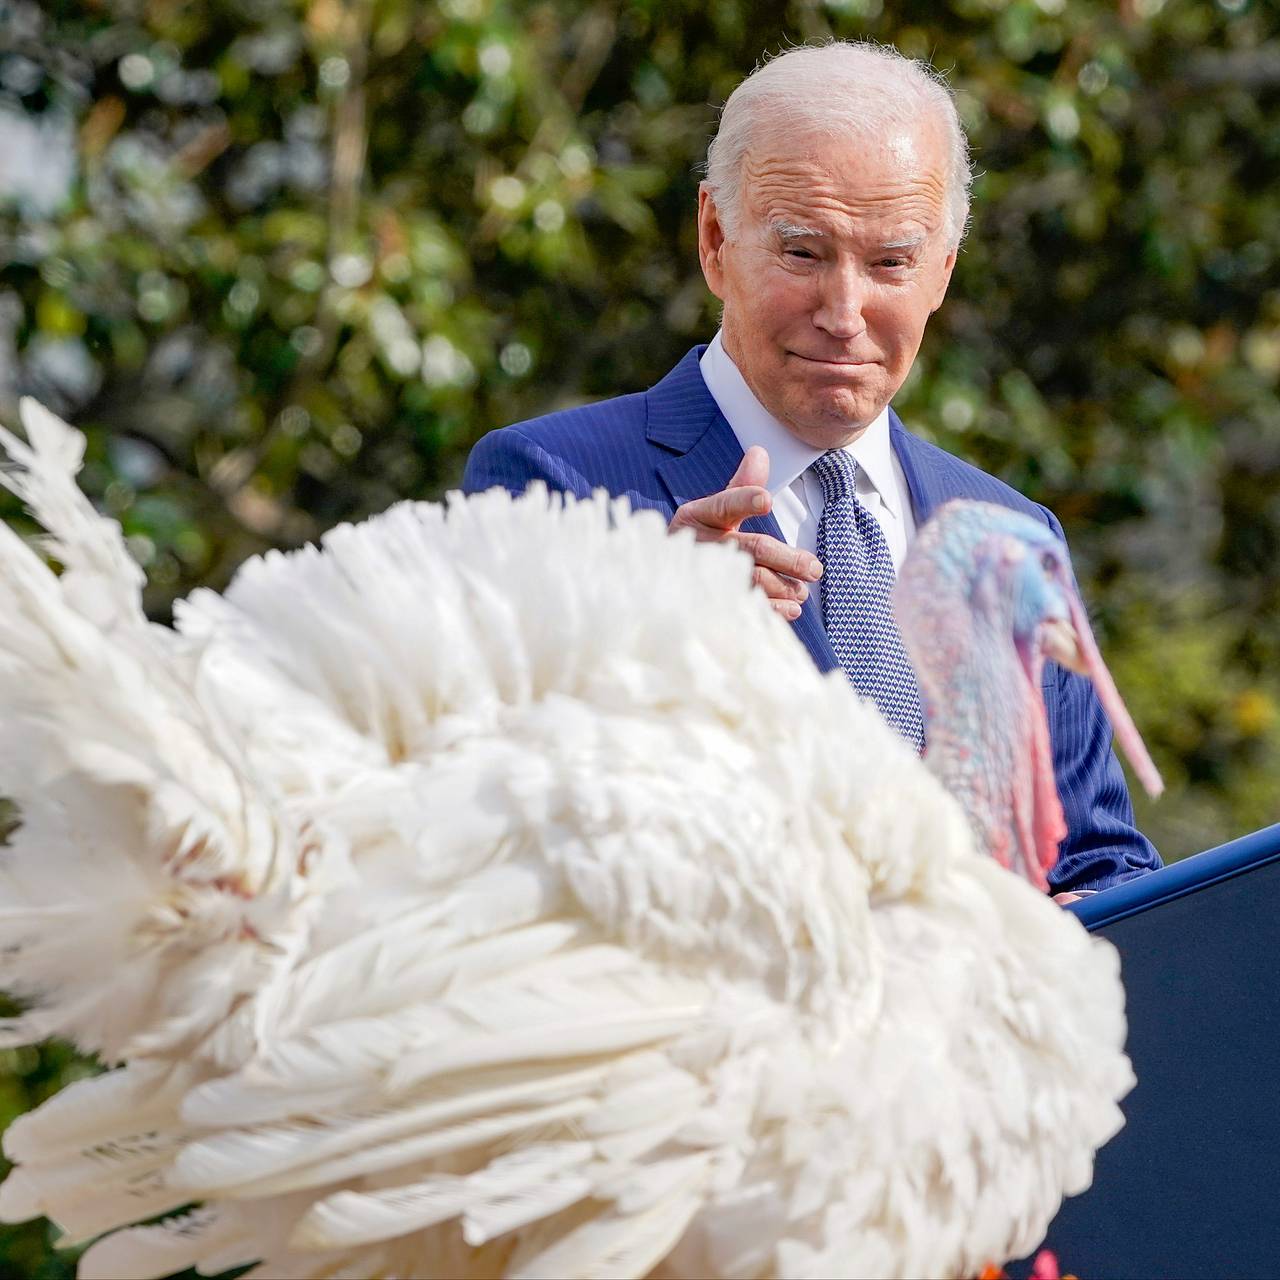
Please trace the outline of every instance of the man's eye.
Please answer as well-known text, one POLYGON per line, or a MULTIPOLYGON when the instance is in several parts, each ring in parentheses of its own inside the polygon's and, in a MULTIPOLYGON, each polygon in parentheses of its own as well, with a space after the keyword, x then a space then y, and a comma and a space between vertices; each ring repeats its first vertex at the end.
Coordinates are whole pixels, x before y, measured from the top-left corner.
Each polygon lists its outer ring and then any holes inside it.
POLYGON ((909 265, 909 259, 900 257, 882 258, 877 265, 883 268, 895 269, 905 267, 909 265))
POLYGON ((811 251, 801 248, 790 248, 785 251, 787 256, 802 260, 816 260, 815 256, 811 251))

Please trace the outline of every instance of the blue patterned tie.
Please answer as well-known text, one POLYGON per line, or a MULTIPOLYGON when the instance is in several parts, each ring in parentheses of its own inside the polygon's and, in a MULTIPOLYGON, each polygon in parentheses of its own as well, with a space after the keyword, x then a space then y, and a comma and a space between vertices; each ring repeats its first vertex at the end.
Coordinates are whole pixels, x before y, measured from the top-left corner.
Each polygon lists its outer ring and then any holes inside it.
POLYGON ((878 521, 858 502, 854 492, 859 468, 852 456, 841 450, 830 450, 810 465, 821 486, 825 505, 818 525, 816 554, 825 568, 821 581, 823 622, 832 647, 854 690, 873 700, 887 721, 918 749, 923 749, 924 735, 920 693, 892 615, 891 594, 896 575, 890 551, 878 521))

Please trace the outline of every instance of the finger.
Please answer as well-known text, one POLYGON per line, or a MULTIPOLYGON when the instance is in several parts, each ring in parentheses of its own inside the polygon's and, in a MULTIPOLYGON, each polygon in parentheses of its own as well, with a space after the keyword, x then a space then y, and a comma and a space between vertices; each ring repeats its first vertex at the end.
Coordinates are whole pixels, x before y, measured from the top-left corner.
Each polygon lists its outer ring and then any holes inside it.
POLYGON ((682 505, 677 510, 669 527, 673 530, 691 526, 702 540, 705 534, 698 532, 698 525, 712 531, 733 532, 745 519, 767 513, 772 507, 772 497, 768 490, 769 456, 762 446, 751 446, 746 453, 724 490, 682 505))
POLYGON ((771 607, 780 615, 788 621, 795 621, 800 615, 802 611, 801 606, 793 601, 770 600, 771 607))
POLYGON ((725 487, 730 489, 748 486, 767 487, 768 483, 770 464, 768 453, 762 446, 754 445, 748 449, 733 476, 725 487))
POLYGON ((771 570, 757 566, 753 572, 753 584, 764 592, 773 601, 791 601, 801 604, 807 599, 809 592, 807 585, 792 578, 778 574, 771 570))
POLYGON ((699 527, 716 533, 735 532, 740 524, 749 517, 766 513, 772 503, 767 489, 751 486, 728 489, 689 502, 678 508, 671 523, 671 529, 692 527, 697 531, 699 527))
POLYGON ((735 536, 739 544, 755 561, 757 565, 788 577, 807 582, 817 581, 822 576, 822 566, 817 557, 806 551, 791 546, 766 534, 740 533, 735 536))

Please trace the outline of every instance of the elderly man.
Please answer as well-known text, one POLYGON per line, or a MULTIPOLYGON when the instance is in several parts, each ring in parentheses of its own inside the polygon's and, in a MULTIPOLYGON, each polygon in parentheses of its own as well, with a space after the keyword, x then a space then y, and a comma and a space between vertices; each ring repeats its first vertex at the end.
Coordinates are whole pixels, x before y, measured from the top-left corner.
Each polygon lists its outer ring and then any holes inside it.
MULTIPOLYGON (((722 327, 708 347, 694 349, 650 391, 563 412, 490 433, 472 451, 463 484, 472 492, 500 484, 518 494, 535 478, 558 490, 585 496, 598 487, 669 515, 671 530, 690 528, 700 540, 735 540, 754 557, 756 581, 824 670, 839 666, 910 741, 923 741, 919 696, 889 612, 889 590, 916 528, 939 504, 955 496, 985 500, 1033 513, 1060 533, 1055 517, 995 479, 909 434, 889 407, 917 353, 927 319, 943 302, 967 218, 970 175, 965 139, 948 89, 934 74, 891 50, 850 43, 793 50, 765 64, 738 86, 725 105, 698 200, 699 252, 706 283, 723 305, 722 327)), ((1055 770, 1069 830, 1049 881, 1059 895, 1108 887, 1161 865, 1153 847, 1138 833, 1104 716, 1087 681, 1048 664, 1044 680, 1055 770)))

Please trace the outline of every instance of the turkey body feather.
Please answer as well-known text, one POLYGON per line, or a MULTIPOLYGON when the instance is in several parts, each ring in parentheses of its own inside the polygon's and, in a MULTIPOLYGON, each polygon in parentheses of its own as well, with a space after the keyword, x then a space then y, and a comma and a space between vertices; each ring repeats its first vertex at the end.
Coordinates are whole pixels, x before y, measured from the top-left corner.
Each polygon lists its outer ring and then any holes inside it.
POLYGON ((146 623, 124 547, 74 489, 75 436, 45 414, 6 482, 30 499, 57 546, 59 577, 8 530, 0 554, 0 783, 23 817, 0 867, 0 984, 31 1002, 4 1042, 64 1035, 118 1068, 73 1085, 8 1129, 0 1217, 50 1216, 76 1241, 97 1239, 81 1261, 82 1276, 156 1276, 252 1263, 265 1276, 963 1275, 1035 1247, 1063 1196, 1088 1186, 1094 1152, 1122 1123, 1117 1103, 1130 1086, 1116 957, 1071 918, 977 850, 963 814, 917 757, 839 677, 822 677, 750 584, 750 563, 733 551, 668 537, 660 518, 603 499, 567 504, 542 492, 400 507, 297 553, 250 561, 223 597, 200 591, 178 609, 176 631, 146 623))

